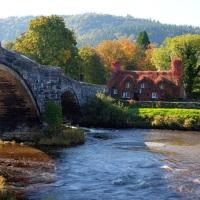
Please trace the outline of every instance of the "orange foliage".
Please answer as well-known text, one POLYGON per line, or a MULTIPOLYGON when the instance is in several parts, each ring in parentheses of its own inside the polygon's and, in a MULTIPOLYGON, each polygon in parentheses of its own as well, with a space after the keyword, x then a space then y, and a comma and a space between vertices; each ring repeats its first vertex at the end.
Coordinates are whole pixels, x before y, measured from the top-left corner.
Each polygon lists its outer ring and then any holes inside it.
POLYGON ((99 54, 106 67, 108 71, 111 71, 111 63, 116 60, 123 69, 134 70, 156 70, 154 66, 151 64, 151 60, 153 49, 154 51, 155 46, 151 44, 147 49, 142 49, 144 48, 139 47, 133 42, 130 39, 126 38, 122 38, 124 39, 112 40, 107 40, 100 43, 96 48, 97 53, 99 54))
POLYGON ((108 69, 109 70, 110 70, 112 61, 118 61, 122 67, 125 67, 131 65, 133 70, 134 68, 134 67, 136 59, 138 52, 138 48, 135 43, 134 43, 129 39, 121 39, 117 40, 110 40, 104 41, 97 46, 96 49, 101 58, 108 69))

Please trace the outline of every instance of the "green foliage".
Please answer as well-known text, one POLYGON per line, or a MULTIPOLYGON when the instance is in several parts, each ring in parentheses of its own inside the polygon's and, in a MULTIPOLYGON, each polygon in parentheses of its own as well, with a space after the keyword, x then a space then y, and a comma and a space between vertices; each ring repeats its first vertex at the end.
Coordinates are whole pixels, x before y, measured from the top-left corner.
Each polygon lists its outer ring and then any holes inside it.
POLYGON ((119 102, 115 102, 115 100, 110 97, 106 96, 102 94, 97 94, 95 98, 90 99, 90 101, 84 106, 83 113, 83 117, 81 123, 81 124, 94 126, 109 127, 125 127, 129 126, 128 116, 127 112, 127 108, 123 106, 123 104, 119 102))
MULTIPOLYGON (((128 37, 131 39, 135 40, 136 37, 141 31, 146 30, 150 36, 150 40, 154 43, 161 44, 166 37, 172 37, 178 35, 189 33, 200 33, 200 28, 196 27, 171 25, 162 24, 156 21, 149 20, 143 19, 138 19, 130 16, 122 17, 109 15, 97 14, 84 14, 80 15, 63 16, 68 27, 76 32, 78 46, 84 46, 89 44, 91 45, 95 45, 104 40, 111 39, 116 39, 124 37, 128 37)), ((0 19, 0 40, 15 40, 19 35, 27 30, 28 25, 29 21, 33 19, 33 16, 28 16, 24 17, 11 17, 4 19, 0 19)))
POLYGON ((64 147, 69 147, 79 145, 84 143, 85 141, 85 135, 83 131, 83 130, 76 128, 70 128, 62 127, 62 130, 58 133, 60 134, 54 135, 43 135, 42 139, 41 136, 38 141, 39 141, 38 144, 41 145, 53 146, 64 147))
POLYGON ((147 49, 150 43, 148 35, 146 31, 142 31, 144 32, 141 32, 138 36, 136 40, 136 44, 141 47, 147 49))
POLYGON ((157 102, 151 101, 153 102, 145 102, 133 101, 129 101, 129 102, 125 104, 130 107, 128 108, 179 108, 192 109, 192 108, 196 109, 200 109, 200 103, 196 102, 165 102, 161 101, 157 102))
POLYGON ((154 51, 152 59, 152 61, 158 68, 159 69, 168 69, 170 65, 170 62, 171 58, 175 57, 179 57, 183 60, 184 72, 184 83, 186 92, 188 97, 194 97, 196 96, 192 93, 200 94, 200 86, 199 88, 200 82, 200 60, 200 35, 181 35, 183 36, 179 36, 172 38, 167 38, 162 46, 154 51))
POLYGON ((11 41, 6 41, 3 43, 3 47, 10 50, 15 50, 15 42, 11 41))
POLYGON ((96 51, 93 47, 88 46, 81 48, 80 48, 78 52, 80 61, 79 67, 80 65, 80 74, 82 74, 84 78, 83 81, 90 83, 97 84, 105 84, 106 80, 106 74, 104 66, 102 63, 100 58, 96 51))
POLYGON ((200 110, 198 109, 187 109, 167 108, 129 108, 128 112, 129 112, 132 117, 132 120, 136 121, 138 123, 133 124, 138 127, 143 127, 144 125, 148 128, 152 127, 155 128, 174 129, 195 130, 200 130, 200 110))
POLYGON ((82 120, 82 125, 92 126, 99 127, 97 126, 106 127, 118 128, 127 127, 154 128, 172 129, 195 130, 200 130, 200 109, 189 109, 167 108, 140 108, 142 107, 125 106, 121 103, 112 99, 111 97, 107 97, 102 94, 98 94, 95 98, 91 99, 86 105, 83 115, 84 117, 82 120))
POLYGON ((23 33, 15 42, 15 50, 23 54, 32 58, 41 64, 57 66, 64 68, 65 72, 70 75, 77 79, 78 72, 76 60, 77 54, 76 41, 74 35, 72 31, 65 27, 64 19, 62 17, 54 16, 49 16, 47 17, 38 17, 30 21, 30 23, 27 32, 23 33))
POLYGON ((3 200, 16 200, 16 198, 9 192, 5 190, 6 191, 0 191, 0 199, 3 200))
POLYGON ((54 102, 52 101, 48 101, 45 105, 44 120, 48 125, 47 133, 48 132, 50 134, 58 134, 61 130, 61 128, 63 120, 62 115, 62 111, 61 107, 54 102))

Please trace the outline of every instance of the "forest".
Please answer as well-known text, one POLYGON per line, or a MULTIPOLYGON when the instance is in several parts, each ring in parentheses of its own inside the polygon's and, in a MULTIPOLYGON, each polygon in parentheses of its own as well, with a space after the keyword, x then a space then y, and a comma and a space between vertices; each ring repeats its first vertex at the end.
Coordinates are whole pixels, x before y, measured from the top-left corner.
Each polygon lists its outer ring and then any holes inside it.
MULTIPOLYGON (((64 19, 66 26, 74 31, 76 38, 78 46, 90 45, 94 46, 104 40, 109 40, 118 39, 126 37, 132 40, 135 40, 138 34, 142 31, 146 30, 148 34, 151 41, 159 46, 163 42, 166 37, 171 37, 175 36, 189 33, 194 34, 200 34, 200 27, 182 26, 163 24, 157 21, 145 19, 141 19, 135 18, 129 15, 125 17, 99 14, 91 13, 76 15, 66 15, 62 16, 64 19)), ((11 17, 3 19, 0 19, 0 41, 11 40, 15 40, 19 35, 27 30, 30 20, 34 18, 33 16, 27 16, 23 17, 11 17)))

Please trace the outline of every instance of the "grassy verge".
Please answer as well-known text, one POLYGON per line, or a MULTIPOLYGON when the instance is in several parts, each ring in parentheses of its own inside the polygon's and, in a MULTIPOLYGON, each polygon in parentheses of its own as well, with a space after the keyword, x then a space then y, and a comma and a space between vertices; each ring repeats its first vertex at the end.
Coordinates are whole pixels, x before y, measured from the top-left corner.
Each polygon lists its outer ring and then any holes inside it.
POLYGON ((124 104, 116 101, 109 97, 107 97, 99 93, 95 98, 90 101, 85 105, 83 118, 82 121, 82 125, 103 127, 120 128, 128 127, 151 128, 173 129, 188 130, 195 130, 200 131, 200 109, 192 109, 170 108, 143 108, 132 106, 124 106, 124 104))
POLYGON ((200 109, 189 109, 169 108, 133 108, 131 107, 127 109, 132 120, 133 125, 136 127, 157 128, 173 129, 190 130, 200 130, 200 109))

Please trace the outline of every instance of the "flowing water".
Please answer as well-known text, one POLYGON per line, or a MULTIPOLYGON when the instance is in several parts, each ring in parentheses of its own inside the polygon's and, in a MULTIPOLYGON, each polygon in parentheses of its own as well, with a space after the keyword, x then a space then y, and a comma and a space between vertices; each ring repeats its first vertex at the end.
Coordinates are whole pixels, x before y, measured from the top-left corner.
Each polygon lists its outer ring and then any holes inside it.
POLYGON ((37 189, 26 192, 26 197, 30 200, 124 200, 193 200, 200 199, 200 134, 197 132, 190 132, 159 130, 143 130, 139 129, 117 130, 93 129, 87 129, 87 140, 85 144, 77 147, 65 149, 56 149, 48 150, 48 154, 54 159, 56 169, 54 181, 46 184, 40 185, 37 189))

